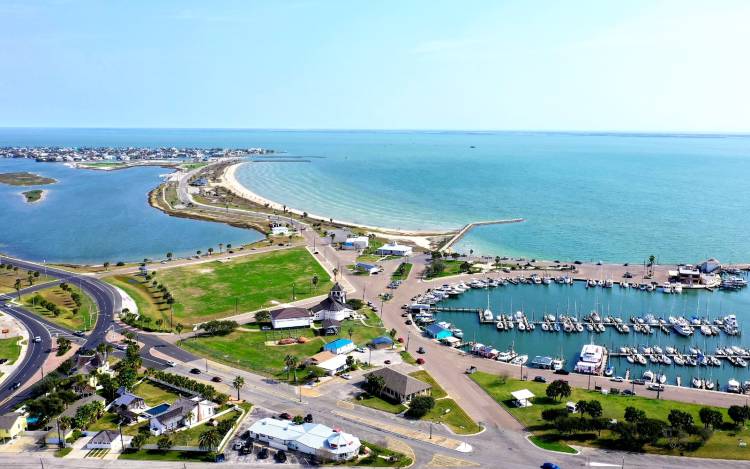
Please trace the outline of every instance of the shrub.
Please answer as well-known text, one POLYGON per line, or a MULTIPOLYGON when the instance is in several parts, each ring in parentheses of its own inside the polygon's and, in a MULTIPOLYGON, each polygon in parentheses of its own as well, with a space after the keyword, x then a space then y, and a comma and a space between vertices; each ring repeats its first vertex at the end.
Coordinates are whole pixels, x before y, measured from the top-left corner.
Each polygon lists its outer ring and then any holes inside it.
POLYGON ((409 408, 405 414, 406 416, 411 418, 418 419, 425 415, 434 408, 435 402, 434 398, 431 396, 416 396, 411 400, 409 404, 409 408))

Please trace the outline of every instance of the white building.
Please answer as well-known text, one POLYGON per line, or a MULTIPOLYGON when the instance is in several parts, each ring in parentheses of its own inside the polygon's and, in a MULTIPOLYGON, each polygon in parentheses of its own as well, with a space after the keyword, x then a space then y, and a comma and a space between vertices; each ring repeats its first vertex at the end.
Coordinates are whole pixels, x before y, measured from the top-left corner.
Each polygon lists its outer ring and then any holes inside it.
POLYGON ((511 394, 514 400, 514 404, 518 407, 528 407, 532 406, 531 400, 536 396, 532 392, 527 389, 522 389, 522 390, 511 392, 511 394))
POLYGON ((359 439, 353 435, 336 430, 321 424, 306 423, 301 425, 297 425, 288 420, 278 420, 270 418, 264 418, 254 423, 249 429, 251 437, 260 441, 268 443, 272 447, 277 449, 298 451, 305 454, 312 455, 322 460, 329 461, 344 461, 352 459, 357 456, 361 444, 359 439))
POLYGON ((273 329, 294 328, 309 328, 312 324, 313 318, 307 309, 296 307, 289 307, 276 310, 270 312, 273 329))
POLYGON ((411 247, 404 245, 400 245, 395 242, 390 243, 386 244, 377 249, 376 253, 379 255, 407 256, 412 255, 413 251, 411 247))
POLYGON ((332 320, 341 321, 351 316, 355 312, 346 303, 346 293, 339 283, 335 283, 330 292, 327 298, 322 301, 311 309, 312 317, 314 321, 332 320))
POLYGON ((341 248, 348 250, 361 250, 365 249, 369 247, 369 238, 366 236, 360 236, 358 237, 352 237, 347 239, 342 243, 341 248))
POLYGON ((346 370, 347 366, 346 362, 347 360, 347 355, 341 354, 343 355, 335 355, 331 358, 327 360, 318 363, 318 367, 326 371, 329 376, 335 375, 335 374, 346 370))
POLYGON ((197 396, 192 398, 180 398, 171 405, 167 410, 160 414, 149 419, 149 427, 152 434, 159 435, 168 431, 173 431, 182 427, 190 427, 205 421, 211 418, 215 415, 218 405, 215 403, 197 396))
POLYGON ((86 445, 86 449, 107 449, 116 452, 120 451, 123 447, 123 443, 119 432, 110 430, 102 430, 95 435, 86 445))

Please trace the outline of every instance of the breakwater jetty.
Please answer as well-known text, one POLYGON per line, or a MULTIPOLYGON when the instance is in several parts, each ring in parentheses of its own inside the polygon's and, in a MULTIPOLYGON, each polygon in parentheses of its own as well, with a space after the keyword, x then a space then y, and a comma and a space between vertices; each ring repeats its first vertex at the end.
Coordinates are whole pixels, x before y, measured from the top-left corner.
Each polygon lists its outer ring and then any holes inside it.
POLYGON ((522 218, 515 218, 511 219, 495 220, 473 222, 466 225, 462 228, 439 249, 439 252, 443 252, 447 251, 468 233, 474 227, 486 225, 506 224, 523 222, 526 220, 522 218))

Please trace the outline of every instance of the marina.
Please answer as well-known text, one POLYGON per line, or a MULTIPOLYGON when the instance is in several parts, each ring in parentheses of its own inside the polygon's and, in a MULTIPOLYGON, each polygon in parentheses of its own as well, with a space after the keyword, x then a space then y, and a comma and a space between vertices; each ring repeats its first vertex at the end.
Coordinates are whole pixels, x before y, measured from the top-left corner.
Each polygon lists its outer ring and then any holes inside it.
POLYGON ((440 339, 443 343, 486 358, 539 368, 550 368, 553 360, 559 368, 572 372, 601 375, 619 379, 643 380, 647 383, 678 385, 733 392, 750 391, 750 347, 743 343, 743 334, 749 326, 743 320, 750 305, 750 295, 745 287, 747 271, 722 272, 721 281, 734 277, 735 288, 687 289, 666 293, 655 288, 651 291, 625 287, 618 282, 592 286, 587 279, 577 281, 568 276, 478 277, 434 286, 415 298, 411 316, 418 325, 439 324, 447 330, 460 330, 461 336, 440 339), (589 346, 597 347, 595 353, 586 353, 583 349, 589 346), (588 363, 583 357, 599 357, 588 363))

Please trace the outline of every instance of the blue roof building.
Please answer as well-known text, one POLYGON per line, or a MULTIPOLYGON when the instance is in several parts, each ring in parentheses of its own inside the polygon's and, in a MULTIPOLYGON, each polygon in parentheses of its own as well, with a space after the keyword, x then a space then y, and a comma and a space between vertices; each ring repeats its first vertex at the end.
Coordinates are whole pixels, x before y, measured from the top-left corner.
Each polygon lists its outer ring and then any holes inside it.
POLYGON ((352 341, 348 339, 340 338, 324 345, 323 349, 330 352, 338 355, 348 353, 355 349, 355 345, 352 341))
POLYGON ((426 333, 429 337, 439 340, 441 340, 452 336, 452 333, 448 330, 436 324, 433 324, 424 329, 426 333))
POLYGON ((378 349, 390 347, 393 345, 393 340, 386 336, 381 336, 373 339, 372 338, 371 345, 372 347, 378 349))

